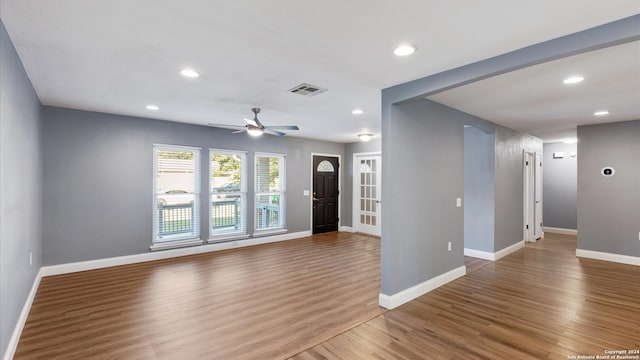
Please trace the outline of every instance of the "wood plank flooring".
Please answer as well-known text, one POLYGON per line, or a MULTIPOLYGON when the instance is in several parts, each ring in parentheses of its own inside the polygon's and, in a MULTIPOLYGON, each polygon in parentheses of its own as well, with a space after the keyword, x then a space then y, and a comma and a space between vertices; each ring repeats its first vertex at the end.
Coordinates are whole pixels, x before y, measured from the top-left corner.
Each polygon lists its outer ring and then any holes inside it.
POLYGON ((380 285, 380 239, 359 234, 332 233, 299 240, 220 252, 43 278, 20 341, 15 359, 281 359, 304 360, 337 359, 567 359, 572 355, 604 355, 604 350, 640 350, 640 267, 575 258, 576 237, 548 234, 546 238, 496 262, 465 258, 469 274, 390 312, 376 306, 380 285))
POLYGON ((42 278, 14 359, 284 359, 322 342, 384 312, 377 304, 380 285, 380 238, 356 234, 333 233, 304 239, 165 260, 42 278))
POLYGON ((606 350, 640 351, 640 267, 586 259, 575 258, 576 236, 547 234, 546 238, 498 261, 487 264, 468 274, 415 300, 375 318, 291 358, 295 360, 339 359, 569 359, 571 355, 604 356, 606 350))

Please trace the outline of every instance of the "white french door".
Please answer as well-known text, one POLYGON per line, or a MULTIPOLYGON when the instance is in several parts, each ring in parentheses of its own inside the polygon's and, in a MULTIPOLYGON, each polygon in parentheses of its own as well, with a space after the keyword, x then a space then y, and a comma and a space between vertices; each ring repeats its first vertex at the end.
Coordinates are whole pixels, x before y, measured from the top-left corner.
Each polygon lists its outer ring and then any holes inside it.
POLYGON ((381 204, 381 157, 379 154, 373 155, 364 155, 354 154, 354 183, 353 222, 356 231, 374 235, 380 236, 381 232, 381 220, 380 216, 381 204))

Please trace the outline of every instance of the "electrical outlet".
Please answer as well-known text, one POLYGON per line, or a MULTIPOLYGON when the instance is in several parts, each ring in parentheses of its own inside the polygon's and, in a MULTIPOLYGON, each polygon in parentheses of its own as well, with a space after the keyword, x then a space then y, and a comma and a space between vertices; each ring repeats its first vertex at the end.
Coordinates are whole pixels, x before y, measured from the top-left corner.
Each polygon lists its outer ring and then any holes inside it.
POLYGON ((451 251, 452 249, 452 243, 450 242, 448 242, 448 251, 451 251))
POLYGON ((32 265, 33 265, 32 258, 32 252, 30 252, 29 255, 29 264, 32 265))

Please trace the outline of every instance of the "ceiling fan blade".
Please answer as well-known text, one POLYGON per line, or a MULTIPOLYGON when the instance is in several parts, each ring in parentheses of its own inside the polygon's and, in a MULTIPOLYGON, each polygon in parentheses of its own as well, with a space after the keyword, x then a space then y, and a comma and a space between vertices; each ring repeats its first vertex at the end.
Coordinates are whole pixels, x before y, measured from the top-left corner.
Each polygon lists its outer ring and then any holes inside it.
POLYGON ((278 136, 283 136, 287 134, 268 128, 269 127, 265 127, 263 131, 268 134, 278 136))
POLYGON ((238 131, 233 131, 232 134, 240 133, 245 132, 246 132, 246 127, 245 129, 237 130, 238 131))
POLYGON ((268 129, 277 130, 299 130, 298 126, 292 125, 288 126, 269 126, 265 127, 268 129))
POLYGON ((208 123, 207 125, 212 127, 229 128, 244 128, 244 126, 233 125, 225 124, 220 124, 208 123))
POLYGON ((255 127, 259 127, 259 124, 253 119, 244 118, 245 121, 250 125, 255 127))

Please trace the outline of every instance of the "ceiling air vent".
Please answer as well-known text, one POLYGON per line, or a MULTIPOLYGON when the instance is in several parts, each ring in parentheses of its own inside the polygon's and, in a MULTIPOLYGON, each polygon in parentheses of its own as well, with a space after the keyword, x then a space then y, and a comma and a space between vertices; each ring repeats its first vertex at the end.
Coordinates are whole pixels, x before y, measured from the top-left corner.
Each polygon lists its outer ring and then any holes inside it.
POLYGON ((290 92, 295 94, 299 94, 305 96, 314 96, 323 92, 327 91, 327 89, 317 86, 304 83, 293 88, 288 90, 290 92))

